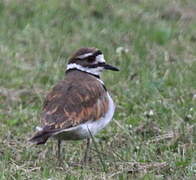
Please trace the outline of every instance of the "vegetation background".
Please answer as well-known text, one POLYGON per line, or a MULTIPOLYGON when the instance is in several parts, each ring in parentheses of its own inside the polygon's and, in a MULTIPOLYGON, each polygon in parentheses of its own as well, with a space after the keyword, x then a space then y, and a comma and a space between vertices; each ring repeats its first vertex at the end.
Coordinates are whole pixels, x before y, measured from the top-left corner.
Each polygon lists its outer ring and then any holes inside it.
POLYGON ((196 0, 117 0, 113 1, 107 0, 71 0, 0 0, 0 7, 0 180, 19 179, 71 179, 190 179, 196 179, 196 110, 196 0), (39 122, 39 115, 44 97, 54 84, 63 79, 68 56, 77 49, 85 46, 91 46, 99 48, 103 51, 108 62, 117 66, 122 70, 118 73, 104 72, 103 78, 117 105, 117 110, 113 121, 107 128, 96 136, 95 142, 91 147, 91 159, 87 166, 83 168, 74 164, 82 159, 84 151, 84 141, 70 142, 64 142, 63 149, 63 164, 59 167, 55 154, 56 142, 51 140, 45 145, 37 147, 31 146, 26 141, 30 138, 39 122))

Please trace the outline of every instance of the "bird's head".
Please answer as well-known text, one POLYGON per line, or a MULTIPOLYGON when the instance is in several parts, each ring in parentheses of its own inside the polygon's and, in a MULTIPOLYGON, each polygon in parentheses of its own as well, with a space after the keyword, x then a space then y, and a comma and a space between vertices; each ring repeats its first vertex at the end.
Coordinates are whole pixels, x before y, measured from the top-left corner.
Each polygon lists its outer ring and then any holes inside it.
POLYGON ((67 70, 72 70, 76 69, 82 71, 95 75, 99 76, 102 71, 105 70, 119 71, 119 69, 111 65, 108 64, 107 65, 103 54, 99 49, 95 48, 81 48, 75 52, 71 57, 69 60, 67 67, 67 70))

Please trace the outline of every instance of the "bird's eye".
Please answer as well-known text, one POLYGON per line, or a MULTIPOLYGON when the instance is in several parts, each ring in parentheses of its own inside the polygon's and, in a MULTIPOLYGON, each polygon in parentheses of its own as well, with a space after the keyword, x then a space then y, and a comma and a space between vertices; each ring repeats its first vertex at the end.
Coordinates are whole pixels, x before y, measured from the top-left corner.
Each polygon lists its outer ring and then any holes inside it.
POLYGON ((87 61, 92 63, 93 62, 95 61, 95 57, 93 56, 89 56, 87 59, 87 61))

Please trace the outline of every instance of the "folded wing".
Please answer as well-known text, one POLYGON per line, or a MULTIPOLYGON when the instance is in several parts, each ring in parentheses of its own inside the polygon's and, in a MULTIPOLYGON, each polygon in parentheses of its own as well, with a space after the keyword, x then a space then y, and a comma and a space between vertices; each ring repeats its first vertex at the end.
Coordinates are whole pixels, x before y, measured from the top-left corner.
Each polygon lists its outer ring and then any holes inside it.
POLYGON ((42 130, 36 133, 34 137, 30 140, 37 144, 41 144, 45 143, 47 139, 55 133, 64 129, 73 127, 91 120, 95 121, 101 119, 108 110, 108 104, 107 93, 103 85, 97 80, 93 77, 94 78, 89 77, 85 82, 82 77, 74 81, 73 79, 69 81, 69 78, 63 81, 59 82, 47 96, 43 107, 43 111, 41 115, 42 130))

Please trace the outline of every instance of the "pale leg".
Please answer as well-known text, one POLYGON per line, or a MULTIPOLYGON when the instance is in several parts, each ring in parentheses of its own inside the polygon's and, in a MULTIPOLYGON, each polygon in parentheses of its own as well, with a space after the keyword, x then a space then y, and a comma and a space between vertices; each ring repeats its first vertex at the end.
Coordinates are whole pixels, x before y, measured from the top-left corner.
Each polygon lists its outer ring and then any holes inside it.
POLYGON ((61 140, 58 139, 57 142, 58 140, 57 145, 57 149, 58 147, 57 152, 57 156, 59 163, 61 160, 61 140))
POLYGON ((91 143, 90 138, 87 138, 86 150, 85 151, 83 163, 86 164, 87 163, 89 150, 90 144, 91 143))

